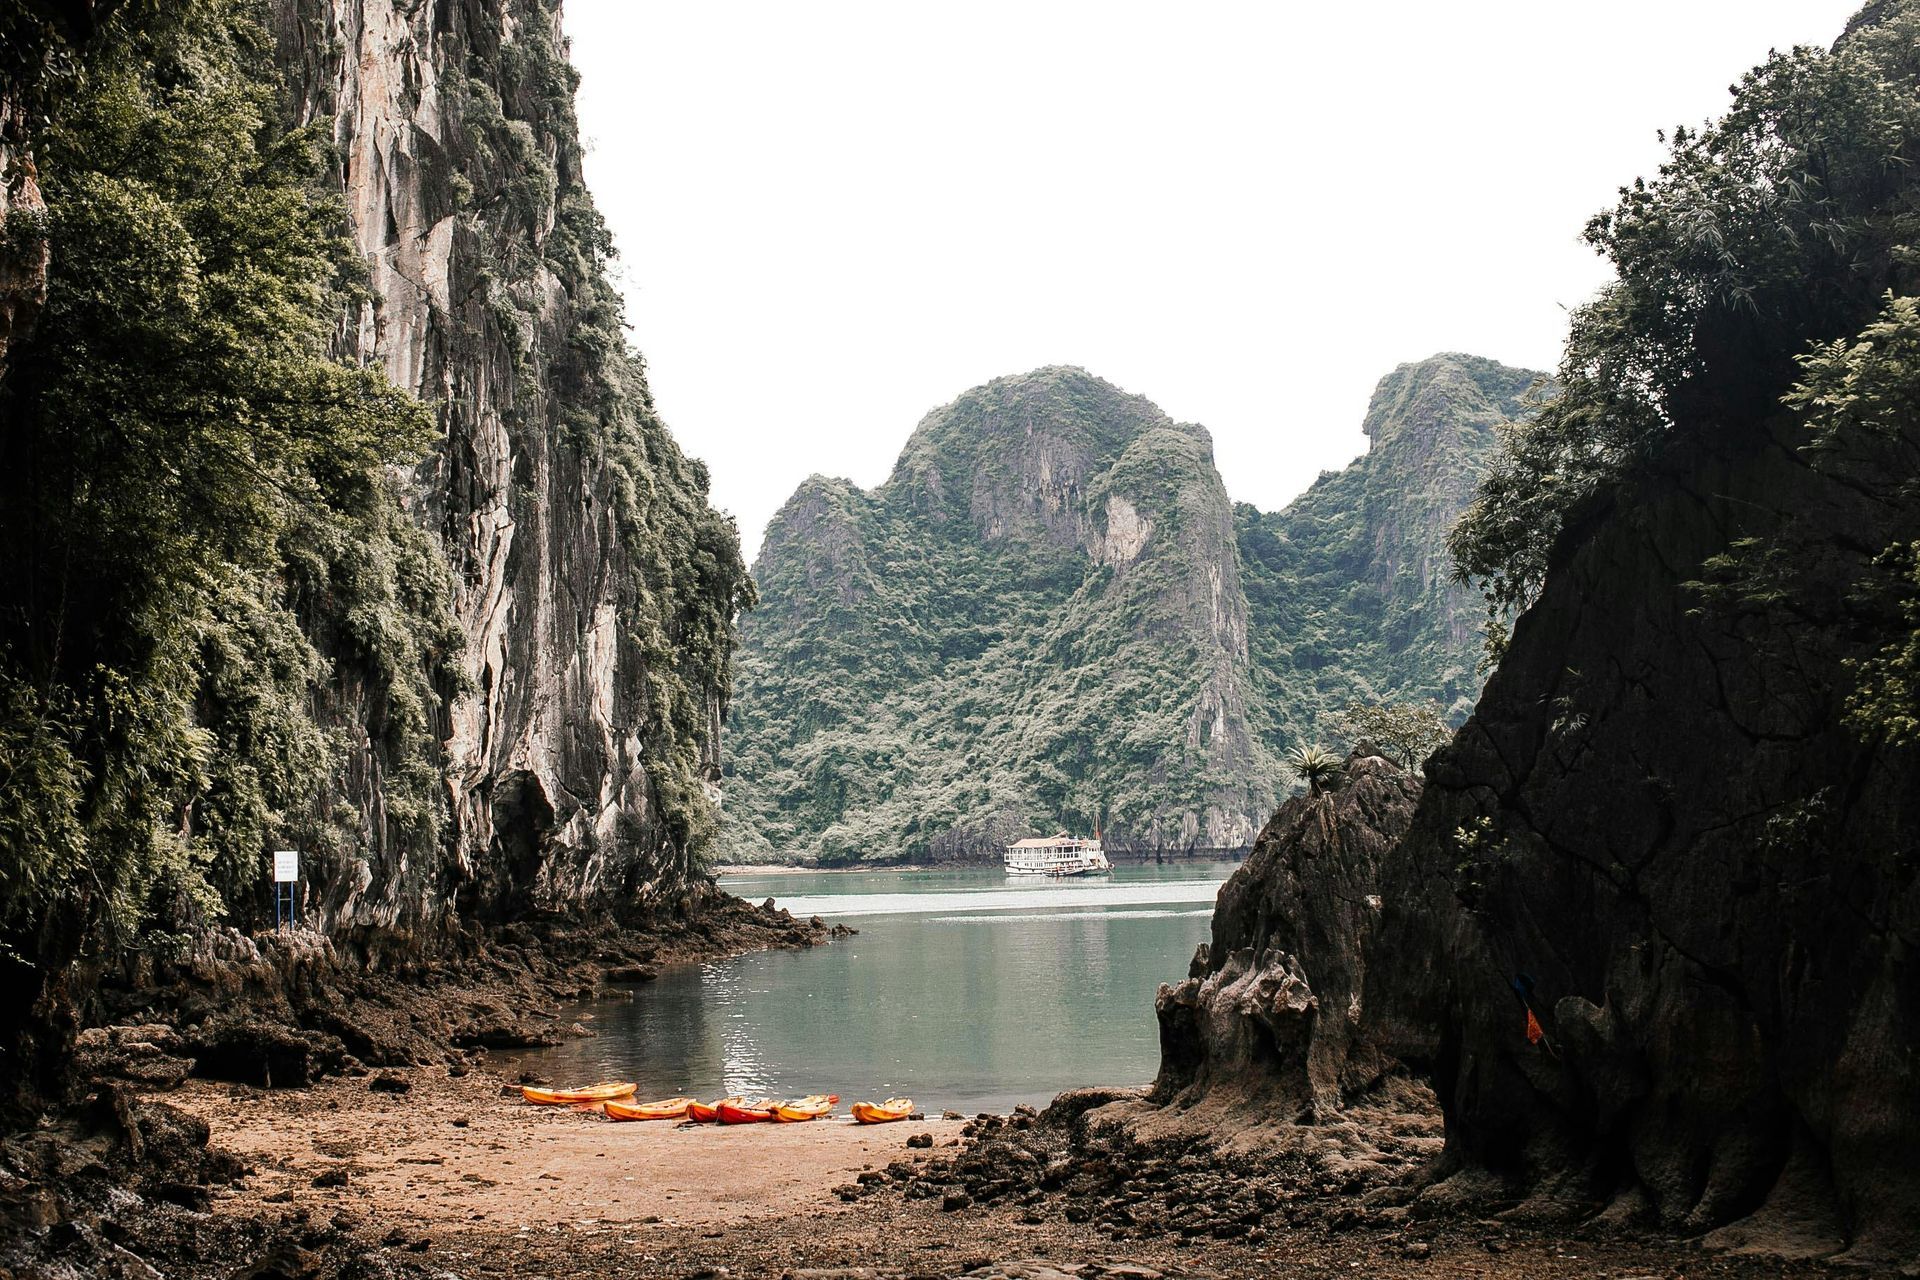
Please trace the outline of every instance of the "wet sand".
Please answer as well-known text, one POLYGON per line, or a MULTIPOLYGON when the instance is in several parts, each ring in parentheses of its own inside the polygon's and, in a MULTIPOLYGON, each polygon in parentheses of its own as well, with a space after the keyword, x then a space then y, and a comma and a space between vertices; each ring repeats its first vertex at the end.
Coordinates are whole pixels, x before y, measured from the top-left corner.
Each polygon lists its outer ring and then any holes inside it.
POLYGON ((937 1120, 868 1127, 841 1120, 784 1125, 678 1127, 672 1122, 612 1122, 593 1112, 530 1106, 502 1094, 507 1077, 483 1067, 454 1078, 442 1066, 388 1074, 411 1085, 406 1094, 374 1091, 369 1078, 327 1080, 310 1089, 270 1091, 197 1081, 157 1096, 208 1121, 214 1143, 243 1156, 254 1172, 216 1198, 212 1211, 294 1226, 327 1224, 379 1249, 454 1276, 605 1280, 628 1277, 802 1276, 819 1267, 844 1277, 948 1277, 1003 1263, 999 1277, 1236 1276, 1614 1277, 1618 1280, 1813 1275, 1815 1269, 1714 1257, 1679 1242, 1537 1234, 1489 1219, 1392 1231, 1287 1231, 1259 1238, 1108 1239, 1094 1224, 1049 1210, 1048 1216, 974 1207, 951 1212, 941 1201, 883 1194, 848 1203, 835 1190, 895 1161, 921 1162, 953 1154, 963 1122, 937 1120), (907 1138, 931 1134, 932 1149, 909 1149, 907 1138))
POLYGON ((207 1119, 215 1142, 256 1164, 246 1197, 290 1196, 290 1203, 328 1212, 343 1201, 365 1213, 402 1216, 423 1229, 481 1222, 511 1229, 564 1222, 611 1227, 625 1224, 706 1225, 808 1210, 846 1210, 831 1190, 864 1170, 921 1154, 905 1147, 910 1134, 931 1134, 938 1145, 956 1139, 962 1122, 933 1120, 874 1126, 856 1124, 844 1116, 797 1124, 687 1126, 670 1121, 612 1122, 596 1111, 532 1105, 502 1095, 503 1077, 482 1069, 453 1079, 439 1068, 404 1073, 413 1087, 409 1094, 373 1093, 366 1079, 330 1079, 309 1090, 268 1091, 195 1081, 165 1099, 207 1119), (315 1177, 345 1175, 345 1187, 314 1187, 315 1177))

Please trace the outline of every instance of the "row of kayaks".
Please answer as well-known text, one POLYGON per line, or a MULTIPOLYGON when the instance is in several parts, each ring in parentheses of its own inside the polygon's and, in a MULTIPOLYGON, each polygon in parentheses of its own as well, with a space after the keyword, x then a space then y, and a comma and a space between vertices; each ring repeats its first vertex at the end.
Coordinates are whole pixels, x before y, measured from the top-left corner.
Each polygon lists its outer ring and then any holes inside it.
MULTIPOLYGON (((677 1097, 642 1103, 631 1101, 638 1087, 633 1083, 601 1082, 576 1088, 554 1089, 523 1085, 522 1094, 527 1102, 544 1105, 567 1105, 601 1109, 611 1119, 625 1121, 681 1119, 698 1123, 742 1124, 776 1122, 805 1122, 829 1116, 839 1101, 838 1095, 813 1095, 797 1099, 749 1099, 738 1095, 707 1103, 692 1097, 677 1097)), ((872 1124, 905 1120, 914 1113, 914 1104, 909 1098, 891 1098, 878 1103, 854 1102, 848 1112, 859 1123, 872 1124)))

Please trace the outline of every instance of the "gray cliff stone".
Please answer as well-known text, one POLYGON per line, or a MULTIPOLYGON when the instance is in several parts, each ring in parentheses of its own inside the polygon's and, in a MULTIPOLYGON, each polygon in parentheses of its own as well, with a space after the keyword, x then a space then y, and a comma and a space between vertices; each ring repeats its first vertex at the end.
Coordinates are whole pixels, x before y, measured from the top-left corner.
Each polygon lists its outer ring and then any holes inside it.
POLYGON ((1492 1167, 1538 1202, 1594 1206, 1631 1189, 1644 1194, 1660 1223, 1687 1230, 1713 1229, 1761 1208, 1778 1186, 1822 1181, 1830 1191, 1829 1229, 1874 1259, 1920 1250, 1920 977, 1910 959, 1920 932, 1920 759, 1862 741, 1839 718, 1859 640, 1845 595, 1869 547, 1883 545, 1898 514, 1863 487, 1803 465, 1796 425, 1781 420, 1745 436, 1729 433, 1668 459, 1658 476, 1572 523, 1540 601, 1520 620, 1509 652, 1453 745, 1435 756, 1413 832, 1385 859, 1383 930, 1397 941, 1370 958, 1366 997, 1383 1040, 1403 1058, 1433 1065, 1456 1162, 1492 1167), (1779 528, 1789 517, 1822 534, 1824 597, 1799 601, 1791 626, 1704 609, 1687 582, 1735 537, 1779 528), (1548 1033, 1540 1046, 1528 1043, 1520 994, 1548 1033))
MULTIPOLYGON (((339 347, 437 406, 443 443, 407 477, 412 514, 438 541, 452 570, 469 689, 451 691, 435 725, 445 739, 450 838, 443 856, 395 847, 387 837, 377 735, 360 733, 345 800, 360 811, 365 850, 345 864, 316 867, 321 923, 332 928, 434 923, 450 911, 482 918, 582 905, 672 904, 690 884, 701 818, 714 800, 689 773, 716 780, 731 633, 695 636, 710 652, 685 655, 707 607, 730 614, 732 587, 679 579, 671 565, 696 559, 694 540, 721 562, 738 559, 731 528, 707 507, 705 469, 681 456, 654 413, 638 363, 618 351, 596 362, 581 354, 617 338, 617 308, 596 258, 601 231, 582 182, 557 5, 537 0, 273 0, 271 19, 299 119, 330 120, 341 186, 372 285, 368 302, 342 322, 339 347)), ((336 692, 349 725, 378 720, 346 671, 336 692)))
POLYGON ((1254 859, 1222 890, 1214 937, 1187 982, 1161 989, 1162 1101, 1226 1087, 1271 1098, 1310 1121, 1392 1071, 1429 1076, 1447 1116, 1447 1150, 1424 1197, 1431 1207, 1474 1203, 1537 1218, 1639 1221, 1709 1237, 1714 1244, 1877 1265, 1920 1257, 1920 973, 1912 961, 1920 926, 1920 757, 1862 739, 1841 717, 1864 643, 1851 590, 1870 554, 1907 526, 1898 491, 1803 461, 1801 427, 1787 420, 1702 437, 1669 453, 1649 478, 1574 515, 1555 555, 1553 570, 1465 727, 1429 762, 1420 794, 1361 779, 1327 801, 1292 800, 1269 825, 1254 859), (1791 528, 1818 557, 1811 589, 1781 616, 1707 608, 1691 579, 1735 539, 1791 528))
POLYGON ((1304 1120, 1335 1114, 1347 1096, 1375 1083, 1395 1065, 1375 1051, 1366 1037, 1362 993, 1381 915, 1380 862, 1410 824, 1420 792, 1419 778, 1362 747, 1349 760, 1343 778, 1323 795, 1288 799, 1263 829, 1251 855, 1219 891, 1211 941, 1198 951, 1188 980, 1161 987, 1157 1000, 1163 1058, 1153 1097, 1164 1102, 1242 1091, 1256 1097, 1266 1109, 1304 1120))

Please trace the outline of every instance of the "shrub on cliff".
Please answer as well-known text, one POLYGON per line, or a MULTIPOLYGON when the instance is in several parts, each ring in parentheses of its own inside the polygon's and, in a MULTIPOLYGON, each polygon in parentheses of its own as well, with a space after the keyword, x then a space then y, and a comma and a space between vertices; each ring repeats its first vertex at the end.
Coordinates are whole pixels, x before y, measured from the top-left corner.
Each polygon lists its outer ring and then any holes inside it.
POLYGON ((1482 583, 1496 653, 1508 618, 1537 596, 1556 539, 1580 504, 1645 471, 1672 440, 1699 432, 1745 430, 1778 414, 1811 345, 1847 338, 1869 323, 1885 291, 1907 292, 1915 281, 1910 245, 1920 229, 1912 172, 1920 147, 1920 14, 1900 11, 1851 35, 1833 53, 1805 47, 1774 55, 1739 81, 1729 113, 1704 129, 1675 129, 1668 158, 1654 179, 1623 188, 1615 207, 1590 221, 1584 239, 1612 263, 1618 277, 1574 315, 1559 373, 1560 390, 1532 419, 1507 425, 1500 459, 1450 540, 1458 575, 1482 583))
POLYGON ((457 681, 449 576, 437 548, 402 512, 384 468, 418 458, 432 440, 426 408, 374 371, 332 359, 328 350, 360 269, 338 196, 324 191, 322 134, 284 125, 268 40, 250 4, 195 0, 182 5, 133 5, 68 67, 50 123, 33 142, 46 196, 51 262, 46 305, 30 338, 15 345, 0 397, 0 704, 0 941, 16 980, 12 1000, 29 1001, 83 946, 131 947, 233 909, 257 911, 264 851, 282 841, 318 849, 350 843, 357 813, 339 813, 334 775, 346 746, 326 712, 338 700, 360 704, 393 800, 385 818, 402 842, 424 851, 437 841, 444 804, 432 718, 457 681))

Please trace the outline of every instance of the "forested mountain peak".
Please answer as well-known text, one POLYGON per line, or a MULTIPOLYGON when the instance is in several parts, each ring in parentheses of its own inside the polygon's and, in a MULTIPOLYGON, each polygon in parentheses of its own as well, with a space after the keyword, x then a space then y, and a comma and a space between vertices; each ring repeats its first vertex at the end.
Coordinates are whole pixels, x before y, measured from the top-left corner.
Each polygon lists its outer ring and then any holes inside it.
POLYGON ((1407 443, 1426 448, 1446 440, 1469 439, 1475 441, 1496 421, 1517 416, 1524 410, 1527 393, 1543 376, 1534 371, 1510 367, 1488 358, 1446 351, 1419 361, 1402 363, 1379 381, 1372 396, 1362 428, 1376 453, 1388 445, 1407 443))
POLYGON ((879 496, 963 537, 967 531, 990 542, 1013 541, 1068 547, 1080 545, 1093 554, 1107 530, 1097 516, 1111 489, 1092 494, 1101 476, 1132 449, 1164 456, 1190 475, 1195 465, 1211 469, 1211 439, 1201 427, 1176 423, 1145 397, 1128 393, 1076 366, 1046 366, 1024 374, 998 378, 972 389, 921 419, 879 496), (1150 433, 1160 438, 1143 445, 1150 433))
POLYGON ((1538 375, 1467 355, 1442 355, 1397 369, 1379 384, 1365 425, 1373 450, 1274 516, 1230 503, 1206 432, 1080 368, 1053 365, 979 385, 922 418, 886 483, 869 493, 841 480, 810 477, 774 520, 755 568, 762 608, 746 622, 728 773, 729 855, 826 860, 994 856, 1007 833, 1102 824, 1115 847, 1236 847, 1246 844, 1283 786, 1279 753, 1317 737, 1322 716, 1384 697, 1462 702, 1474 689, 1478 608, 1448 580, 1444 536, 1472 492, 1502 416, 1516 411, 1538 375))
POLYGON ((1497 444, 1496 426, 1528 411, 1527 393, 1544 375, 1468 354, 1444 353, 1398 366, 1376 385, 1363 426, 1371 449, 1342 471, 1325 473, 1294 504, 1269 515, 1243 503, 1235 509, 1241 560, 1250 608, 1252 661, 1259 680, 1260 730, 1275 751, 1317 736, 1323 715, 1355 702, 1436 700, 1454 716, 1465 715, 1479 688, 1477 640, 1482 609, 1472 595, 1452 582, 1445 537, 1469 502, 1497 444))

